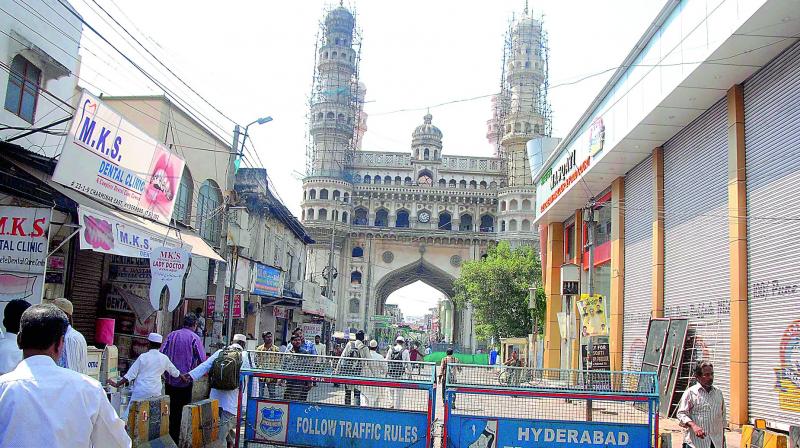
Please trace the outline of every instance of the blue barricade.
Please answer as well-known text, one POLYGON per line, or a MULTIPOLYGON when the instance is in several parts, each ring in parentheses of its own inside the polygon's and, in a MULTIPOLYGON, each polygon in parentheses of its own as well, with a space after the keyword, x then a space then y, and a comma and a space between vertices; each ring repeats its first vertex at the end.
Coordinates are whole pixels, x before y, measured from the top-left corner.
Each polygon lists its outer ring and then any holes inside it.
POLYGON ((444 417, 444 446, 450 448, 536 448, 540 447, 589 448, 623 447, 630 448, 654 447, 658 430, 658 395, 657 378, 654 373, 581 371, 466 365, 453 364, 447 366, 444 417))
POLYGON ((435 414, 435 389, 436 367, 431 363, 392 361, 374 359, 342 358, 269 352, 250 352, 241 375, 244 394, 239 413, 239 423, 244 422, 243 443, 236 446, 253 447, 282 446, 305 447, 339 447, 422 448, 431 446, 431 427, 435 414))

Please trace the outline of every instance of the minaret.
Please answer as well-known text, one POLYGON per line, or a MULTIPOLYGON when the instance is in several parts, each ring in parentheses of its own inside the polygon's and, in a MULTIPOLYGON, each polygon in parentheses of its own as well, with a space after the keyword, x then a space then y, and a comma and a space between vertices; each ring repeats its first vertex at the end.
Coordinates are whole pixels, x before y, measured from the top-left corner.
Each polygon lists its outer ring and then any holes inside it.
POLYGON ((310 107, 310 132, 312 139, 311 155, 312 159, 310 176, 342 179, 346 178, 347 154, 353 149, 356 124, 360 118, 358 83, 356 77, 359 55, 354 40, 355 18, 345 7, 339 7, 330 11, 325 18, 318 47, 317 64, 310 107))

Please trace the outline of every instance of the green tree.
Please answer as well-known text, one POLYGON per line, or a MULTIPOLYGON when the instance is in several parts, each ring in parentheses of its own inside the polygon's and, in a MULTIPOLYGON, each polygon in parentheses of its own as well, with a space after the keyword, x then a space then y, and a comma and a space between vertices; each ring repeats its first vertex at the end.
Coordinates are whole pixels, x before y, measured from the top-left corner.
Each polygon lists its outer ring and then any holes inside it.
POLYGON ((533 317, 537 318, 538 328, 541 333, 545 307, 544 293, 541 283, 541 264, 538 256, 531 247, 523 246, 514 249, 506 242, 502 242, 490 248, 485 258, 465 262, 462 267, 460 276, 455 283, 455 303, 459 308, 468 303, 473 305, 476 328, 481 338, 493 337, 497 340, 502 337, 522 337, 532 332, 533 317), (536 299, 537 303, 536 313, 532 313, 529 306, 529 287, 537 287, 536 299))

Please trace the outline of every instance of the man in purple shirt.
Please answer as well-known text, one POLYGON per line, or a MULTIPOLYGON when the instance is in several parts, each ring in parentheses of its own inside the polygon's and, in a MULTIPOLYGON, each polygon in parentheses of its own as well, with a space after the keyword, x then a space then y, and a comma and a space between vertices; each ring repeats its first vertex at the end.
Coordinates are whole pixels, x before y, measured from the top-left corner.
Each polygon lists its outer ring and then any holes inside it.
POLYGON ((166 377, 165 392, 170 398, 170 425, 169 432, 174 441, 179 440, 182 411, 183 407, 191 402, 192 392, 192 383, 183 380, 184 375, 207 359, 202 341, 196 334, 197 318, 194 314, 190 313, 184 317, 183 328, 170 333, 160 351, 168 356, 171 361, 180 372, 181 377, 166 377))

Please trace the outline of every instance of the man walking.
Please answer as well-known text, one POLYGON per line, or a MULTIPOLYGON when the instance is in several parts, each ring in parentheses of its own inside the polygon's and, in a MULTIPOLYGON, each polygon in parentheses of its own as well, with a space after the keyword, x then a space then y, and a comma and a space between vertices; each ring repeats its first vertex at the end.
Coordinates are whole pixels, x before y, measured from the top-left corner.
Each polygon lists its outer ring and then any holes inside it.
POLYGON ((676 415, 681 425, 686 428, 683 448, 725 448, 724 427, 726 423, 726 413, 723 394, 719 389, 713 386, 714 375, 713 366, 709 361, 699 361, 693 370, 697 383, 686 389, 680 401, 676 415))
POLYGON ((52 302, 55 306, 63 311, 67 316, 69 322, 69 326, 65 335, 65 347, 58 362, 58 365, 78 372, 84 374, 88 374, 88 347, 84 336, 73 327, 73 305, 67 298, 57 298, 52 302))
MULTIPOLYGON (((343 351, 337 369, 338 373, 342 375, 353 376, 362 376, 364 363, 363 360, 369 358, 369 350, 364 343, 365 335, 364 330, 359 330, 356 334, 356 340, 348 342, 343 351)), ((354 396, 356 406, 360 406, 361 402, 361 392, 358 386, 350 384, 345 384, 345 405, 350 405, 354 396)))
MULTIPOLYGON (((377 379, 385 379, 387 374, 387 366, 383 357, 378 352, 378 342, 373 339, 368 343, 369 353, 368 361, 365 362, 364 376, 377 379)), ((378 386, 367 386, 362 394, 366 406, 373 407, 382 407, 383 388, 378 386)))
MULTIPOLYGON (((458 364, 458 359, 454 356, 454 352, 452 348, 447 348, 446 355, 441 361, 438 381, 441 385, 441 395, 443 403, 445 399, 445 392, 446 380, 453 384, 457 383, 456 372, 459 368, 452 368, 448 373, 448 364, 458 364)), ((451 407, 455 408, 455 396, 451 407)))
MULTIPOLYGON (((297 355, 310 355, 307 351, 302 348, 302 340, 299 335, 293 334, 290 341, 291 347, 283 357, 282 370, 289 372, 308 373, 310 366, 310 357, 306 356, 294 356, 297 355)), ((311 388, 311 383, 307 381, 302 380, 286 379, 286 390, 284 395, 286 400, 291 401, 305 402, 308 398, 308 394, 311 388)))
POLYGON ((7 303, 4 312, 3 325, 6 330, 4 337, 0 339, 0 375, 10 372, 23 360, 23 354, 17 343, 17 334, 19 331, 20 320, 23 312, 32 305, 28 302, 21 299, 16 299, 7 303))
MULTIPOLYGON (((410 360, 409 350, 405 349, 405 339, 401 336, 397 336, 395 345, 388 350, 385 359, 389 361, 387 368, 389 378, 400 379, 406 377, 409 372, 408 368, 410 360)), ((399 388, 392 388, 389 394, 393 396, 393 403, 392 407, 396 409, 400 409, 402 405, 402 398, 404 390, 399 388)))
POLYGON ((132 441, 125 431, 123 421, 118 418, 99 383, 90 377, 59 367, 56 363, 64 349, 64 339, 69 323, 65 313, 50 303, 30 306, 22 315, 17 339, 24 358, 13 371, 0 377, 0 447, 89 448, 93 447, 114 448, 130 448, 132 441))
POLYGON ((321 338, 318 334, 313 338, 315 339, 315 343, 314 343, 316 354, 322 356, 326 356, 327 354, 327 349, 326 344, 325 344, 321 342, 321 338))
MULTIPOLYGON (((279 368, 279 355, 280 349, 274 344, 272 332, 264 331, 262 335, 263 344, 258 346, 255 353, 250 354, 256 357, 257 367, 266 369, 275 370, 279 368)), ((270 399, 277 399, 276 380, 271 378, 261 378, 260 382, 262 392, 265 385, 270 399)))
MULTIPOLYGON (((170 333, 167 337, 166 341, 161 348, 161 352, 167 356, 181 374, 185 374, 207 359, 201 339, 196 334, 197 317, 190 312, 184 318, 183 327, 170 333)), ((192 384, 183 377, 176 378, 168 377, 166 381, 165 392, 170 398, 170 434, 173 440, 179 440, 182 410, 184 406, 190 403, 192 395, 192 384)))
POLYGON ((233 337, 233 343, 225 349, 218 350, 202 363, 190 371, 187 375, 194 381, 209 373, 213 366, 214 371, 210 379, 211 388, 209 398, 218 401, 220 409, 220 426, 219 431, 220 437, 225 436, 228 448, 233 448, 235 440, 236 418, 238 408, 239 390, 239 375, 242 364, 242 353, 246 344, 246 335, 236 333, 233 337), (238 361, 231 363, 233 370, 227 371, 228 367, 223 367, 223 361, 234 360, 238 352, 238 361))

